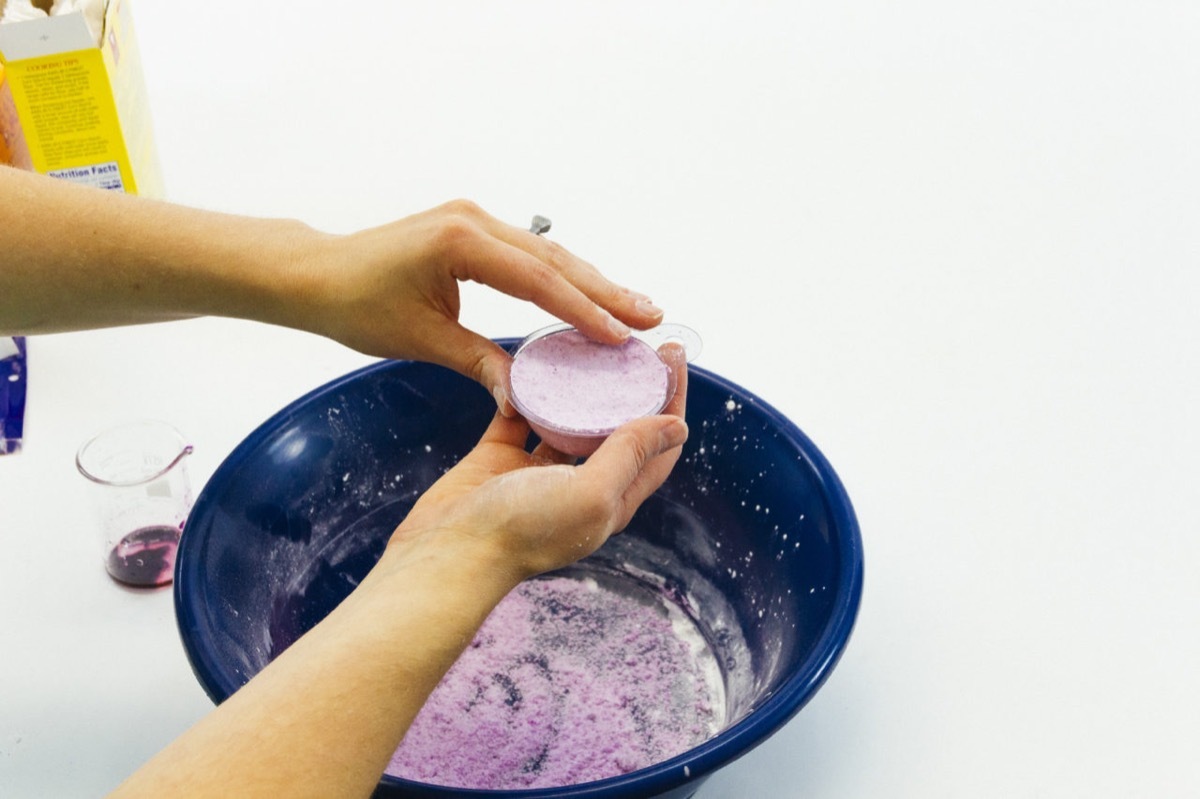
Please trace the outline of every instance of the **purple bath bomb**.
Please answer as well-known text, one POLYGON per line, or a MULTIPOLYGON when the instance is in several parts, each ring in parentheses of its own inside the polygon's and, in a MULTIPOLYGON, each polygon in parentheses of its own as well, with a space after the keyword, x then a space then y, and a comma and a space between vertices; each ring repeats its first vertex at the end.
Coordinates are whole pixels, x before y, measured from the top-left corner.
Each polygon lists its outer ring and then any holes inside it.
POLYGON ((670 368, 650 345, 633 337, 619 345, 611 345, 591 340, 576 330, 567 328, 527 340, 516 353, 510 374, 512 403, 546 443, 567 454, 582 456, 590 454, 619 426, 634 419, 661 412, 673 393, 670 368))

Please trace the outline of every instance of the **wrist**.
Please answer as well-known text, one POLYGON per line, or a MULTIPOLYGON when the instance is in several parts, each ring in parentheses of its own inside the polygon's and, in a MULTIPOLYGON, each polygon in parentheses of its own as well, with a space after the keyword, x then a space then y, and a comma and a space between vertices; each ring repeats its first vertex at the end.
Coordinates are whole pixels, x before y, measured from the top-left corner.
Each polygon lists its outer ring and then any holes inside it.
POLYGON ((488 611, 514 587, 528 576, 502 549, 486 538, 475 535, 462 535, 450 528, 406 529, 402 526, 395 534, 368 578, 385 591, 399 590, 410 594, 414 582, 436 586, 436 593, 445 596, 461 596, 486 606, 488 611))
POLYGON ((125 300, 130 307, 185 316, 208 315, 230 317, 300 327, 312 297, 317 296, 309 269, 305 269, 305 255, 324 235, 297 220, 246 217, 129 199, 128 207, 139 212, 122 215, 113 224, 116 234, 103 244, 112 251, 99 253, 96 262, 119 265, 137 291, 125 300), (142 245, 132 251, 125 242, 136 237, 142 245))
POLYGON ((299 221, 284 219, 255 219, 236 253, 229 254, 232 267, 217 276, 226 289, 219 296, 220 307, 208 312, 317 332, 315 322, 322 318, 321 306, 329 292, 320 270, 314 267, 314 254, 329 236, 299 221))

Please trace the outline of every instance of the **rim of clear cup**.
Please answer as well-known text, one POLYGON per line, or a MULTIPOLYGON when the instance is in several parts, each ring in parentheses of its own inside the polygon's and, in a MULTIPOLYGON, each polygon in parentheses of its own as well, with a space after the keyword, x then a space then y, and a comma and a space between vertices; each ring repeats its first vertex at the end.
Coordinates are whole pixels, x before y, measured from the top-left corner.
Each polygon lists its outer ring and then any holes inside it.
POLYGON ((116 487, 129 487, 146 484, 170 472, 184 458, 193 452, 194 446, 188 443, 180 431, 170 424, 156 420, 140 420, 115 425, 95 434, 79 447, 76 453, 75 462, 77 469, 82 476, 97 484, 116 487), (133 479, 119 480, 109 479, 99 475, 85 465, 89 449, 103 438, 117 432, 140 428, 154 428, 166 434, 178 444, 178 451, 164 466, 133 479))
MULTIPOLYGON (((531 423, 563 436, 574 438, 601 438, 610 435, 623 424, 634 419, 661 413, 671 401, 677 388, 675 375, 669 363, 662 357, 659 347, 667 343, 675 343, 684 347, 686 356, 690 345, 692 353, 699 353, 699 337, 689 328, 678 325, 669 325, 669 335, 661 335, 657 339, 647 336, 647 331, 636 331, 630 336, 653 351, 667 370, 667 388, 665 396, 661 403, 639 415, 614 425, 598 428, 579 428, 562 425, 530 410, 521 400, 510 379, 508 387, 508 399, 519 414, 531 423), (677 330, 689 331, 694 337, 694 343, 686 341, 679 337, 677 330)), ((523 338, 511 353, 514 363, 528 345, 545 338, 567 332, 579 332, 575 326, 564 323, 556 323, 534 331, 523 338)))

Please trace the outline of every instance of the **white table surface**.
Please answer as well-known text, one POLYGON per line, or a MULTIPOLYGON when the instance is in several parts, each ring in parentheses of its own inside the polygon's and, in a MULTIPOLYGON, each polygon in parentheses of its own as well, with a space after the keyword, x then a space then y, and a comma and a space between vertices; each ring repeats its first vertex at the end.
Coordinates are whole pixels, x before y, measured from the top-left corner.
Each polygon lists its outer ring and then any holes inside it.
MULTIPOLYGON (((857 628, 842 662, 815 700, 768 742, 712 777, 701 797, 1110 797, 1200 795, 1200 360, 1200 7, 1191 2, 946 2, 554 3, 175 3, 135 0, 134 11, 170 199, 231 212, 296 217, 329 231, 353 231, 464 195, 518 225, 537 212, 555 220, 552 236, 704 334, 703 365, 751 389, 793 419, 833 461, 858 509, 867 554, 866 586, 857 628)), ((103 573, 73 452, 90 433, 132 417, 170 420, 196 444, 191 469, 197 489, 242 437, 291 399, 370 360, 313 336, 225 319, 31 338, 26 450, 0 464, 0 797, 99 796, 210 709, 177 640, 170 593, 120 590, 103 573)), ((521 335, 547 321, 541 312, 471 287, 464 319, 489 336, 521 335)))

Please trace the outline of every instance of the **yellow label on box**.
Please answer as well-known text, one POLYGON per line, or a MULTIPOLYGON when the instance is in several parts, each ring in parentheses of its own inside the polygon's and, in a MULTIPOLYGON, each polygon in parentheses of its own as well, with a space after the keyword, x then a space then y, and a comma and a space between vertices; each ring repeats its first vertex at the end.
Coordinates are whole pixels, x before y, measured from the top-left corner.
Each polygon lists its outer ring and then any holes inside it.
POLYGON ((90 49, 9 63, 9 80, 15 105, 23 126, 34 169, 41 173, 104 188, 137 192, 104 60, 100 49, 90 49))
POLYGON ((5 62, 8 88, 27 150, 26 167, 44 174, 92 186, 157 197, 163 194, 141 63, 127 0, 107 1, 102 32, 96 33, 79 12, 0 25, 0 60, 5 62))

